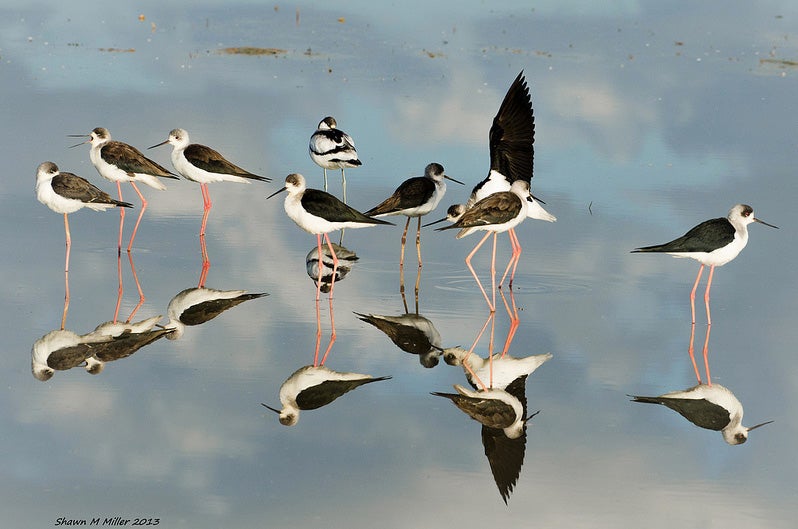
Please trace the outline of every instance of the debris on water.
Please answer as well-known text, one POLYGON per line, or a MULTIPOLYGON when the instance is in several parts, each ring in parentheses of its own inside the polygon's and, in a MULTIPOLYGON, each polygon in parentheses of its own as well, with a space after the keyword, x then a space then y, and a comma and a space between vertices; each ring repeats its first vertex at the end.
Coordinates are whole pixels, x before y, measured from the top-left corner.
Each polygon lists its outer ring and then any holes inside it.
POLYGON ((269 55, 273 56, 286 54, 287 50, 283 49, 273 48, 247 47, 229 47, 218 50, 218 53, 222 54, 241 55, 269 55))

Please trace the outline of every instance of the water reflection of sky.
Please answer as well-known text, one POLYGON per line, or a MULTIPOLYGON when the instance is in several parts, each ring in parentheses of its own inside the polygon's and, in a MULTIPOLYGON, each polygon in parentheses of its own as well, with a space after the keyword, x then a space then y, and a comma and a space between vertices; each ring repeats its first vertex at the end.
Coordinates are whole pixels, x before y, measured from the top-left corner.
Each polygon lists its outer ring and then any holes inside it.
MULTIPOLYGON (((793 407, 798 398, 791 352, 795 342, 793 242, 795 69, 776 60, 796 60, 794 25, 798 13, 790 3, 652 5, 627 1, 606 9, 593 2, 487 5, 481 2, 393 5, 377 11, 364 1, 324 10, 305 4, 263 6, 256 2, 124 6, 17 2, 2 8, 0 49, 6 177, 1 181, 5 335, 3 360, 2 509, 17 527, 51 526, 58 517, 159 516, 164 527, 365 526, 377 519, 386 526, 510 523, 588 527, 703 525, 790 527, 796 514, 793 407), (537 121, 535 190, 558 218, 557 224, 529 223, 518 230, 525 249, 517 277, 521 324, 511 350, 517 356, 551 351, 555 356, 526 383, 531 410, 542 409, 529 428, 525 463, 508 507, 502 503, 485 461, 477 424, 429 394, 462 382, 462 372, 442 364, 428 371, 351 313, 403 313, 397 285, 398 229, 350 231, 345 241, 362 259, 335 291, 337 335, 329 366, 394 379, 359 389, 322 410, 304 412, 296 428, 284 428, 259 403, 275 404, 281 381, 312 359, 315 325, 312 285, 301 264, 314 242, 285 217, 280 199, 263 200, 278 184, 210 186, 214 204, 208 227, 209 287, 270 292, 170 342, 163 340, 109 366, 97 377, 70 370, 43 384, 30 375, 28 352, 33 341, 59 325, 63 295, 63 233, 60 219, 32 198, 34 169, 47 158, 111 191, 89 163, 86 146, 69 150, 67 135, 106 125, 115 137, 143 148, 159 142, 177 125, 251 170, 276 177, 299 170, 317 187, 322 173, 307 157, 307 139, 320 118, 331 113, 355 138, 365 166, 347 173, 353 205, 367 209, 432 160, 442 163, 449 174, 472 185, 487 171, 487 129, 511 80, 523 68, 530 83, 537 121), (713 326, 710 350, 713 379, 733 390, 744 404, 746 425, 776 419, 740 447, 727 447, 717 433, 696 429, 669 410, 630 404, 625 394, 656 394, 689 387, 695 381, 685 350, 689 336, 687 296, 697 266, 662 256, 629 255, 634 246, 662 242, 743 200, 780 231, 752 225, 750 245, 735 262, 718 270, 713 285, 713 326), (279 57, 227 56, 216 51, 227 46, 262 46, 288 50, 279 57)), ((164 315, 169 298, 197 282, 201 263, 196 236, 201 200, 196 184, 178 181, 166 192, 145 191, 150 201, 133 256, 147 299, 139 316, 164 315)), ((445 345, 469 345, 487 314, 462 260, 475 241, 424 230, 420 312, 436 324, 445 345)), ((68 328, 84 334, 112 316, 116 296, 115 213, 78 212, 70 218, 73 240, 68 328)), ((139 301, 126 263, 124 314, 139 301)), ((444 204, 459 201, 467 191, 451 184, 444 204)), ((507 332, 507 318, 498 311, 497 338, 507 332)), ((167 150, 148 153, 169 167, 167 150)))

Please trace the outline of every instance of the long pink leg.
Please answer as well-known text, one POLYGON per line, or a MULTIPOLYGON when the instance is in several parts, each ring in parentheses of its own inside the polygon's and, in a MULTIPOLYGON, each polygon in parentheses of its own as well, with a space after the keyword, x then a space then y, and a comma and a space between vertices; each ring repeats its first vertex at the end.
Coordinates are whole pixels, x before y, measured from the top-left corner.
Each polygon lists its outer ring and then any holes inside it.
POLYGON ((330 241, 328 234, 324 233, 324 237, 327 245, 333 260, 333 269, 332 274, 331 285, 329 294, 329 298, 332 299, 333 297, 333 292, 339 261, 330 241))
POLYGON ((407 217, 407 221, 403 232, 401 240, 400 261, 400 271, 404 270, 403 269, 406 238, 411 217, 407 217))
POLYGON ((329 302, 330 317, 331 325, 331 330, 330 341, 321 360, 320 365, 324 365, 333 345, 336 340, 337 336, 335 326, 333 304, 333 299, 330 297, 329 302))
POLYGON ((711 325, 710 302, 710 289, 713 277, 715 265, 711 265, 708 277, 707 285, 704 297, 706 309, 707 319, 708 325, 711 325))
MULTIPOLYGON (((318 309, 318 303, 320 299, 320 293, 322 281, 323 273, 323 254, 321 244, 321 235, 317 234, 318 260, 318 267, 317 290, 316 297, 317 307, 318 309)), ((321 331, 319 326, 319 328, 319 334, 321 331)))
POLYGON ((67 214, 64 214, 64 220, 66 240, 65 265, 65 299, 61 324, 61 330, 64 330, 66 321, 70 298, 68 272, 69 274, 69 263, 71 244, 71 235, 70 233, 67 214))
POLYGON ((691 307, 691 311, 692 323, 694 324, 696 323, 695 312, 695 293, 704 269, 704 265, 702 263, 701 265, 690 295, 691 307))
POLYGON ((134 307, 126 321, 126 323, 129 323, 145 301, 145 297, 143 293, 143 290, 140 284, 135 267, 133 262, 132 253, 128 253, 128 256, 132 274, 136 285, 139 296, 139 300, 138 304, 134 307))
POLYGON ((706 374, 707 378, 707 383, 710 387, 712 385, 711 378, 710 369, 708 359, 708 347, 711 329, 711 325, 708 325, 707 328, 706 336, 703 350, 703 354, 706 374))
MULTIPOLYGON (((140 213, 135 224, 127 250, 129 252, 131 251, 135 237, 137 233, 138 228, 144 213, 147 207, 148 203, 134 182, 130 181, 131 185, 138 195, 140 199, 142 204, 140 213)), ((125 208, 120 208, 121 211, 125 208)))
POLYGON ((509 287, 512 288, 515 273, 522 251, 521 247, 514 229, 510 229, 508 232, 508 236, 510 240, 512 249, 512 255, 509 261, 499 284, 499 288, 503 284, 506 277, 512 266, 512 272, 510 275, 509 287))
POLYGON ((317 298, 315 303, 317 322, 317 327, 314 358, 313 366, 317 368, 319 364, 318 361, 319 353, 321 337, 322 332, 321 328, 320 313, 320 305, 319 298, 317 298))
POLYGON ((494 232, 493 237, 493 243, 491 265, 491 276, 492 298, 491 310, 495 311, 496 301, 496 281, 495 262, 497 239, 498 234, 494 232))
POLYGON ((206 226, 209 213, 212 205, 207 184, 201 182, 200 186, 202 194, 203 200, 203 212, 204 210, 201 226, 200 233, 200 237, 204 237, 206 230, 206 226))
MULTIPOLYGON (((121 207, 117 209, 119 209, 120 215, 119 235, 118 244, 118 252, 122 253, 121 252, 122 241, 123 233, 123 229, 125 213, 125 207, 121 207)), ((120 202, 123 200, 121 188, 121 184, 118 180, 116 183, 118 190, 118 194, 120 202)))
POLYGON ((501 357, 503 358, 507 353, 516 333, 520 323, 520 319, 518 315, 518 311, 514 301, 514 296, 512 290, 510 290, 510 301, 513 307, 511 312, 510 307, 502 290, 499 290, 500 294, 502 298, 505 308, 510 318, 511 323, 503 349, 501 357))
POLYGON ((694 346, 695 326, 695 322, 691 326, 691 331, 689 344, 688 348, 688 352, 697 378, 698 383, 701 384, 702 382, 699 370, 696 362, 694 356, 694 346))
POLYGON ((476 281, 491 311, 494 312, 494 305, 492 305, 474 269, 471 265, 471 260, 475 254, 484 243, 491 234, 491 232, 487 232, 485 235, 475 247, 469 255, 465 258, 465 262, 470 271, 472 275, 476 281))
POLYGON ((422 268, 422 262, 420 244, 421 216, 417 217, 418 221, 417 231, 416 242, 418 261, 418 269, 422 268))
POLYGON ((209 260, 206 245, 205 236, 201 234, 200 239, 202 261, 202 265, 201 274, 199 279, 198 288, 203 288, 205 284, 210 267, 211 264, 209 260))
POLYGON ((492 320, 491 327, 488 352, 489 356, 489 387, 493 389, 493 365, 494 347, 495 325, 495 316, 492 320))

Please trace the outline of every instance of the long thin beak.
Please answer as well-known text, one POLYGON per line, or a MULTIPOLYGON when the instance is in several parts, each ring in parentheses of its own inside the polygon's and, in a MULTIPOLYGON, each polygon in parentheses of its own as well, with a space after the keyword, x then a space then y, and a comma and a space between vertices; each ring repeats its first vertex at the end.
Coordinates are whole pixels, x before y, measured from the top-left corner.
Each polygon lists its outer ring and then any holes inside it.
POLYGON ((278 414, 278 415, 281 413, 280 410, 278 410, 269 406, 265 404, 261 403, 261 405, 274 412, 278 414))
POLYGON ((280 193, 287 190, 287 187, 283 187, 283 188, 275 192, 267 197, 267 200, 280 193))
POLYGON ((152 149, 166 144, 170 142, 169 141, 168 139, 158 144, 154 145, 150 147, 148 147, 148 149, 152 149))
POLYGON ((771 420, 759 424, 752 427, 748 428, 749 433, 750 431, 760 427, 771 423, 775 421, 771 420))
POLYGON ((66 136, 69 137, 77 137, 84 138, 88 137, 88 139, 87 140, 74 145, 69 146, 69 148, 73 148, 90 142, 91 141, 91 137, 90 135, 82 134, 70 134, 66 136))
POLYGON ((450 180, 457 183, 461 185, 465 185, 464 183, 449 176, 444 174, 443 178, 450 180))
POLYGON ((757 218, 754 218, 753 220, 758 223, 760 223, 773 228, 779 229, 777 226, 770 224, 757 218))
POLYGON ((423 224, 422 227, 425 227, 440 223, 446 220, 447 220, 447 216, 436 221, 430 222, 432 223, 423 224))
POLYGON ((523 420, 524 423, 528 422, 531 419, 540 413, 541 410, 538 410, 538 411, 530 415, 523 420))

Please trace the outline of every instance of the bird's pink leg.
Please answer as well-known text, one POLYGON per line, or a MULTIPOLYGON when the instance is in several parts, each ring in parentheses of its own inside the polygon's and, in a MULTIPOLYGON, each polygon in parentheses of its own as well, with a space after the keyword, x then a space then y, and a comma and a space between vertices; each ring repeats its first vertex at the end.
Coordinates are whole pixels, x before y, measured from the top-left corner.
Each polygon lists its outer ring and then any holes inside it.
MULTIPOLYGON (((321 235, 317 234, 318 261, 318 266, 317 289, 316 298, 317 306, 320 299, 320 291, 322 282, 323 272, 323 256, 321 244, 321 235)), ((320 333, 320 327, 319 330, 320 333)))
POLYGON ((711 326, 710 301, 710 289, 714 273, 715 265, 711 265, 708 277, 707 285, 704 296, 707 318, 707 324, 711 326))
POLYGON ((469 255, 465 258, 465 262, 470 271, 472 275, 476 281, 491 311, 491 313, 494 312, 494 305, 492 305, 474 269, 471 265, 471 260, 475 254, 484 243, 491 234, 489 231, 485 235, 475 247, 469 255))
POLYGON ((702 263, 700 268, 690 295, 691 307, 691 313, 692 323, 694 324, 696 323, 695 312, 695 293, 704 269, 704 265, 702 263))
POLYGON ((324 365, 333 345, 336 340, 337 336, 335 326, 333 304, 333 299, 330 297, 329 302, 330 317, 331 325, 331 330, 330 341, 321 360, 320 365, 324 365))
POLYGON ((694 346, 695 326, 695 322, 691 326, 691 331, 689 344, 688 348, 688 352, 697 378, 698 383, 701 384, 702 382, 699 370, 696 363, 694 356, 694 346))
POLYGON ((410 221, 411 217, 407 217, 407 221, 401 238, 400 262, 400 271, 403 271, 404 257, 406 241, 406 238, 409 226, 410 221))
POLYGON ((207 251, 206 244, 205 236, 201 234, 200 239, 202 262, 202 266, 201 273, 198 285, 198 288, 203 288, 205 284, 208 273, 211 263, 210 263, 207 251))
POLYGON ((510 277, 509 288, 512 288, 515 273, 522 251, 521 247, 514 229, 510 229, 508 232, 508 236, 510 240, 512 249, 512 255, 510 261, 509 261, 499 284, 499 288, 503 283, 512 265, 512 270, 510 277))
POLYGON ((495 262, 497 239, 498 234, 494 231, 493 238, 493 243, 491 265, 491 276, 492 298, 491 310, 495 312, 496 300, 496 283, 495 262))
POLYGON ((68 273, 69 271, 69 263, 71 244, 71 236, 68 221, 68 215, 64 213, 64 219, 66 243, 65 244, 66 248, 65 257, 65 299, 61 324, 61 330, 64 330, 66 321, 70 298, 68 273))
POLYGON ((339 261, 330 241, 328 234, 325 233, 324 236, 327 246, 330 252, 331 256, 333 260, 333 267, 331 283, 329 299, 333 299, 333 292, 339 261))
MULTIPOLYGON (((134 227, 133 231, 127 250, 129 252, 131 251, 133 244, 140 222, 147 207, 148 203, 134 182, 130 181, 131 185, 138 195, 142 203, 141 210, 138 217, 134 227)), ((119 208, 120 210, 124 210, 124 208, 119 208)))
POLYGON ((121 259, 121 251, 119 251, 117 257, 118 283, 118 292, 113 321, 116 324, 118 320, 118 316, 120 308, 124 290, 123 285, 122 264, 121 259))
POLYGON ((493 388, 493 365, 494 347, 495 325, 495 316, 492 320, 491 327, 488 352, 489 356, 489 388, 493 388))
MULTIPOLYGON (((119 208, 120 216, 119 234, 118 245, 118 252, 122 253, 121 252, 122 241, 123 233, 123 227, 125 214, 125 210, 124 206, 119 208)), ((121 182, 117 181, 116 183, 118 190, 118 194, 120 202, 123 200, 122 195, 121 186, 121 182)))
POLYGON ((708 359, 708 347, 711 329, 711 325, 708 325, 707 328, 706 336, 703 351, 703 355, 707 379, 707 383, 710 387, 712 385, 711 378, 710 369, 708 359))
POLYGON ((322 330, 321 332, 320 309, 320 302, 318 297, 315 304, 317 321, 317 327, 314 358, 313 366, 317 368, 319 364, 318 361, 320 345, 322 330))
POLYGON ((205 237, 206 227, 207 221, 212 204, 209 193, 208 187, 206 183, 201 183, 200 186, 202 194, 203 200, 203 215, 200 232, 200 237, 205 237))
POLYGON ((421 217, 419 215, 418 220, 416 242, 418 261, 418 269, 422 268, 422 262, 420 244, 421 217))
POLYGON ((130 322, 136 313, 145 301, 145 297, 137 275, 137 273, 133 262, 132 253, 128 253, 129 261, 131 269, 132 274, 136 285, 139 296, 139 300, 138 304, 134 307, 126 321, 126 323, 130 323, 130 322))
POLYGON ((509 349, 510 345, 514 338, 515 333, 516 333, 520 323, 520 319, 518 315, 518 311, 514 301, 514 296, 512 290, 510 290, 510 301, 513 307, 511 312, 510 307, 502 290, 499 290, 500 294, 502 298, 505 308, 510 318, 511 323, 501 356, 503 359, 509 349))

